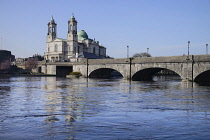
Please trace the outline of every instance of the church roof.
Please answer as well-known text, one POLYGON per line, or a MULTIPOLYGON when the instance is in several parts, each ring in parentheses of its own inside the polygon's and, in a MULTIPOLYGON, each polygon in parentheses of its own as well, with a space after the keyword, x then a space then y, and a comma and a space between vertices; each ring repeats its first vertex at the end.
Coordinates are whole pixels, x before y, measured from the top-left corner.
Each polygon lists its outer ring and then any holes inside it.
POLYGON ((51 21, 54 22, 55 22, 53 17, 52 15, 51 21))
POLYGON ((67 41, 67 39, 57 38, 53 41, 58 42, 63 41, 67 41))
POLYGON ((88 39, 88 37, 87 33, 83 30, 82 30, 77 33, 78 37, 78 40, 82 40, 80 41, 88 39))
POLYGON ((49 23, 47 24, 56 24, 54 19, 53 16, 52 17, 49 23))
POLYGON ((73 13, 72 12, 72 17, 70 18, 75 18, 73 13))
POLYGON ((58 39, 62 41, 67 41, 67 39, 57 38, 58 39))

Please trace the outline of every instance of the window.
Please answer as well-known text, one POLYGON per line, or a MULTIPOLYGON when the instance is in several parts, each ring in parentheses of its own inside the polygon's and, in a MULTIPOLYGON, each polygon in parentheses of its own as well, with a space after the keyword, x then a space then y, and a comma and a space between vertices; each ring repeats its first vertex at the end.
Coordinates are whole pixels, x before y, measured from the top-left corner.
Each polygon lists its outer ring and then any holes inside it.
POLYGON ((93 49, 93 53, 95 54, 95 46, 93 49))
POLYGON ((80 49, 78 45, 78 53, 80 53, 80 49))
POLYGON ((59 51, 58 50, 58 46, 59 45, 55 44, 54 49, 55 52, 59 51))
POLYGON ((49 27, 49 33, 52 33, 52 29, 53 28, 49 27))

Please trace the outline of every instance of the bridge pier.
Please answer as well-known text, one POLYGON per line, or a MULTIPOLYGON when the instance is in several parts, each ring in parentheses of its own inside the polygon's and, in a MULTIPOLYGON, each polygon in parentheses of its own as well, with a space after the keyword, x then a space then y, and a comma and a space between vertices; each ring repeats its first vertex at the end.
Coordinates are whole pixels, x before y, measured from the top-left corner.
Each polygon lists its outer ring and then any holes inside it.
POLYGON ((193 57, 192 55, 189 59, 188 57, 185 63, 183 63, 183 70, 181 72, 182 76, 181 74, 182 80, 182 81, 193 82, 194 80, 193 76, 194 66, 193 68, 194 62, 193 57))
POLYGON ((39 67, 41 68, 41 72, 45 74, 53 75, 61 77, 66 77, 64 76, 69 75, 69 73, 73 71, 73 65, 68 63, 69 64, 62 62, 64 63, 45 63, 47 62, 39 64, 38 68, 39 67))

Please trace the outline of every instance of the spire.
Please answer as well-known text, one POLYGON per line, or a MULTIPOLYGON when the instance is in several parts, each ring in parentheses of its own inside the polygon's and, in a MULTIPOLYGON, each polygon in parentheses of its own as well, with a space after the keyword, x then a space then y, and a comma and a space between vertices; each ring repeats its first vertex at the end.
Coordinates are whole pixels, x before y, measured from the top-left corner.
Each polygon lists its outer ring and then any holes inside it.
POLYGON ((72 17, 70 18, 75 18, 74 15, 74 13, 72 13, 72 17))
POLYGON ((77 22, 74 16, 74 13, 72 13, 72 15, 70 19, 70 22, 73 22, 77 23, 77 22))
POLYGON ((53 14, 50 21, 50 23, 55 23, 53 16, 53 14))

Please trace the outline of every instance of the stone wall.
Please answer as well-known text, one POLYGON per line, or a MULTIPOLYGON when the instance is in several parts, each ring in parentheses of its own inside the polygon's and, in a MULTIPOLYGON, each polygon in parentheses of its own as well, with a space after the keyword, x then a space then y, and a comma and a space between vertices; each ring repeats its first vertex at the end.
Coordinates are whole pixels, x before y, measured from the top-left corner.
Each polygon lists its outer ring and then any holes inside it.
POLYGON ((78 71, 82 73, 85 77, 87 77, 94 71, 102 68, 113 69, 121 73, 125 79, 132 79, 133 76, 138 72, 142 70, 154 68, 158 71, 159 70, 164 69, 168 69, 177 73, 184 80, 193 80, 192 65, 193 60, 193 56, 175 56, 171 57, 150 57, 142 58, 144 57, 138 58, 133 58, 113 59, 92 59, 86 60, 77 64, 73 66, 73 71, 78 71))
POLYGON ((47 73, 46 74, 56 75, 56 65, 47 65, 47 73))
POLYGON ((117 71, 121 73, 125 79, 132 79, 134 75, 142 71, 147 72, 151 74, 154 72, 164 69, 167 69, 175 72, 180 76, 182 80, 186 80, 193 81, 199 75, 205 72, 210 70, 210 56, 208 55, 191 55, 189 56, 185 55, 187 56, 183 56, 161 57, 149 57, 133 58, 111 59, 84 59, 83 61, 75 63, 57 63, 53 65, 53 63, 47 65, 46 70, 48 75, 49 74, 56 74, 56 65, 72 65, 73 67, 73 71, 77 72, 81 72, 84 77, 88 77, 92 72, 103 68, 104 69, 112 69, 117 71))

